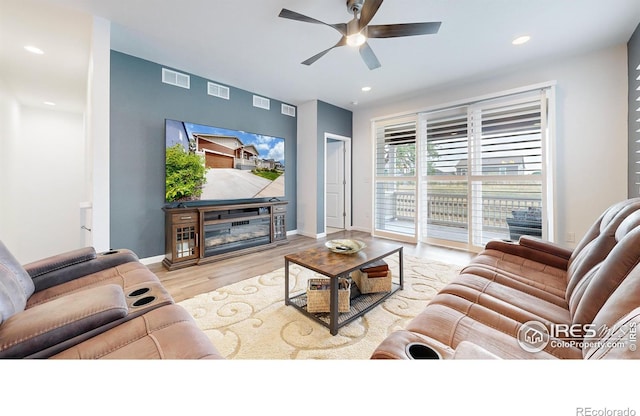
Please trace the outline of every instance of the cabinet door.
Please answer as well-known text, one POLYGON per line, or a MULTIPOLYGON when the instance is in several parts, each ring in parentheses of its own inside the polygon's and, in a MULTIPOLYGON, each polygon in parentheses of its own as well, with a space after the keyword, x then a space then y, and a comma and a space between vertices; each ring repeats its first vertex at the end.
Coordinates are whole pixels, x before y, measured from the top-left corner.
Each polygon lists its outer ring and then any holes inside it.
POLYGON ((286 239, 286 225, 285 221, 286 215, 286 205, 274 205, 272 209, 273 211, 272 221, 273 223, 273 241, 283 240, 286 239))
POLYGON ((198 245, 199 246, 198 223, 184 223, 174 225, 172 234, 173 236, 173 253, 174 261, 180 261, 199 257, 198 245))

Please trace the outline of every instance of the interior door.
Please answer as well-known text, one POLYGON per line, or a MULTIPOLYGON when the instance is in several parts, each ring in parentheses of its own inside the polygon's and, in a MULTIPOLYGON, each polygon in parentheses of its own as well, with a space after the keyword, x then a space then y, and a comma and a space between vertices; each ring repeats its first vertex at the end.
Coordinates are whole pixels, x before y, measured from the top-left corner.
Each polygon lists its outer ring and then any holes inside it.
POLYGON ((326 145, 326 171, 325 194, 326 210, 326 226, 336 228, 345 228, 345 149, 344 141, 338 140, 328 139, 326 145))

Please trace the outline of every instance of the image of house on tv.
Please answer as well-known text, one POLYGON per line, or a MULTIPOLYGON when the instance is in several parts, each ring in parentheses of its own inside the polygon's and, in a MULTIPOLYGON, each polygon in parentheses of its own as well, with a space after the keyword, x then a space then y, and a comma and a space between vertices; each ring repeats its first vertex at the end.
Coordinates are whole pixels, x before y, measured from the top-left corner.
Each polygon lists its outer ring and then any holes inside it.
POLYGON ((212 169, 229 168, 248 170, 259 169, 278 170, 283 171, 284 167, 281 162, 273 159, 262 159, 256 145, 252 144, 244 144, 238 137, 200 133, 193 133, 193 139, 195 140, 197 150, 203 153, 205 157, 205 166, 212 169))

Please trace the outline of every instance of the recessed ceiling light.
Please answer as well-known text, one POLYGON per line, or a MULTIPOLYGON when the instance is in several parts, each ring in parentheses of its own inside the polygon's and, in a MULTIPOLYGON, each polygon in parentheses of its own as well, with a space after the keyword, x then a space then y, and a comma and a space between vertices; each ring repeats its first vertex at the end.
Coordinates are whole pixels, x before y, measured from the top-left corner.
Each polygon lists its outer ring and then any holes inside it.
POLYGON ((361 89, 364 93, 365 92, 371 91, 372 88, 369 86, 364 86, 366 87, 362 87, 361 89))
POLYGON ((55 106, 56 104, 55 102, 47 101, 42 102, 46 105, 51 106, 55 106))
POLYGON ((41 49, 34 46, 33 46, 27 45, 29 46, 25 46, 24 49, 32 53, 40 55, 44 54, 44 51, 41 49))
POLYGON ((529 41, 530 40, 530 36, 524 35, 526 36, 521 36, 513 40, 512 43, 514 45, 521 45, 529 41))

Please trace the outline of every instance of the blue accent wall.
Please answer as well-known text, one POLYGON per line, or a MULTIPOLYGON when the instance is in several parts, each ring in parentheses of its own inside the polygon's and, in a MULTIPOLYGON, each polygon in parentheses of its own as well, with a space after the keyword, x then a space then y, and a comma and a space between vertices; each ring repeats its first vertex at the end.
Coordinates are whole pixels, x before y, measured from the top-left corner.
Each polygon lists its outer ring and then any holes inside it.
MULTIPOLYGON (((253 107, 253 93, 224 84, 215 80, 209 80, 190 74, 190 90, 162 83, 162 65, 117 52, 111 51, 110 109, 110 235, 112 248, 129 248, 142 258, 165 254, 164 220, 165 190, 165 140, 164 127, 166 118, 281 137, 285 139, 286 164, 285 191, 288 203, 287 230, 297 230, 296 219, 297 119, 280 113, 282 101, 271 99, 270 111, 253 107), (214 97, 207 94, 207 81, 230 87, 230 100, 214 97)), ((178 68, 168 68, 184 73, 178 68)))
POLYGON ((353 112, 322 101, 318 101, 317 114, 317 152, 318 156, 317 177, 317 188, 318 192, 317 205, 317 234, 325 233, 325 205, 324 201, 325 191, 324 175, 325 145, 325 133, 330 133, 351 138, 352 136, 352 126, 353 112))

